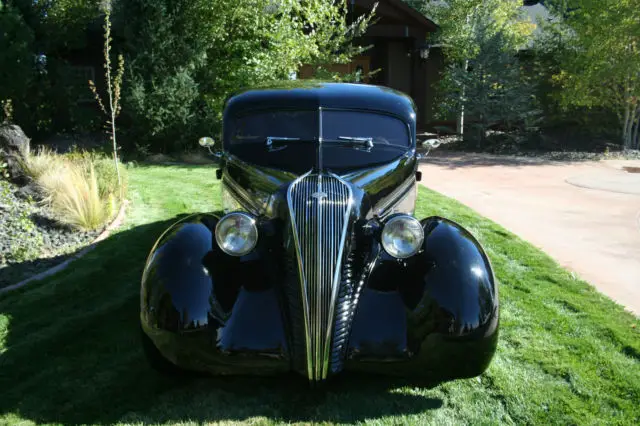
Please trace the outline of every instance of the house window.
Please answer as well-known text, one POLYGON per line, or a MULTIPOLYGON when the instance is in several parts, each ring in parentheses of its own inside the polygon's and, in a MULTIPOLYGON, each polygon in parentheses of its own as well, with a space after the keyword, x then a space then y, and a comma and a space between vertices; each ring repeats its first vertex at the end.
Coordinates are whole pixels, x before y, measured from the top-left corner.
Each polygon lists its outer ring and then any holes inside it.
POLYGON ((78 95, 78 102, 84 103, 87 102, 93 102, 94 100, 93 96, 89 88, 89 80, 95 81, 95 67, 91 66, 71 66, 70 69, 71 79, 73 87, 77 89, 78 95))

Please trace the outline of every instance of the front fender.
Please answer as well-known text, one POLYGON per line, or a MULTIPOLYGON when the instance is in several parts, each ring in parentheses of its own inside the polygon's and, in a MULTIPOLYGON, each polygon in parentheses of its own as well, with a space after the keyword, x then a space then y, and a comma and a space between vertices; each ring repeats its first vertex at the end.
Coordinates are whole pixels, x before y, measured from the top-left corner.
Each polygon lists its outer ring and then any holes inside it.
POLYGON ((215 227, 219 219, 217 215, 193 215, 172 225, 160 238, 150 253, 143 274, 141 292, 141 322, 143 330, 167 359, 186 369, 203 370, 218 374, 227 374, 252 372, 259 374, 289 370, 286 355, 286 341, 281 312, 273 283, 278 273, 276 263, 267 261, 267 253, 270 249, 268 238, 258 242, 257 248, 247 255, 240 257, 229 256, 220 250, 215 241, 215 227))
POLYGON ((469 232, 454 222, 438 217, 433 217, 422 220, 425 237, 422 249, 417 255, 405 260, 397 260, 380 249, 366 282, 354 321, 349 350, 349 369, 374 371, 411 376, 440 377, 470 377, 483 373, 492 358, 497 344, 499 312, 497 287, 489 260, 481 246, 469 232))

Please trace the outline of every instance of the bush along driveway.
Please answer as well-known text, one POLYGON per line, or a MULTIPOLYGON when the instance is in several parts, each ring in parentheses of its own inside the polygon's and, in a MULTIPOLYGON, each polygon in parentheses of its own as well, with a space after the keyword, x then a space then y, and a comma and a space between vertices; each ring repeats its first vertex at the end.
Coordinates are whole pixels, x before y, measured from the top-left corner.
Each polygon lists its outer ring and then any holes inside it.
POLYGON ((156 375, 144 362, 138 339, 139 282, 143 264, 152 244, 166 226, 185 213, 217 209, 218 185, 211 167, 151 167, 130 168, 130 196, 132 204, 125 226, 61 274, 0 298, 0 423, 47 423, 200 424, 208 422, 270 424, 303 422, 397 424, 524 423, 557 424, 640 424, 640 337, 638 320, 583 282, 573 278, 545 254, 462 205, 425 188, 421 188, 417 216, 442 215, 458 221, 471 230, 488 250, 501 286, 501 338, 497 354, 488 371, 479 378, 449 382, 431 388, 411 387, 381 378, 347 376, 321 391, 311 391, 301 378, 167 378, 156 375))

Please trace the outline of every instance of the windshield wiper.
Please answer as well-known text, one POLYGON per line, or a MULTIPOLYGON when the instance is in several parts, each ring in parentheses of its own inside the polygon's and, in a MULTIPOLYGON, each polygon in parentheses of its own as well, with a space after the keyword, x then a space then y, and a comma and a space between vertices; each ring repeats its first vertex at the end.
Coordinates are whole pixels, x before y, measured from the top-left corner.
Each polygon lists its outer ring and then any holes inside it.
POLYGON ((285 137, 271 136, 267 136, 265 144, 269 152, 279 151, 287 148, 287 145, 277 146, 274 145, 274 142, 291 141, 297 141, 301 139, 299 138, 285 137))
POLYGON ((374 146, 373 137, 360 137, 342 136, 338 136, 337 141, 332 142, 342 142, 350 145, 358 149, 362 149, 366 151, 370 151, 374 146))
MULTIPOLYGON (((338 136, 338 139, 323 139, 324 142, 334 143, 348 146, 368 152, 374 147, 373 137, 362 137, 338 136)), ((316 139, 304 140, 300 138, 272 136, 266 136, 265 144, 269 152, 276 152, 287 148, 287 144, 281 144, 282 142, 293 141, 309 142, 316 141, 316 139)))

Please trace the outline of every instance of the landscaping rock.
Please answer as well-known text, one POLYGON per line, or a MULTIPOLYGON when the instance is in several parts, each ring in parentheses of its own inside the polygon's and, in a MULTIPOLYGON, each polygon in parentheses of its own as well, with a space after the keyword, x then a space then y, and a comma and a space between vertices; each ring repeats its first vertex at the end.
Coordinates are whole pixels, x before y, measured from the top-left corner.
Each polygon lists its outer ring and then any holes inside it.
POLYGON ((33 182, 21 187, 15 192, 15 196, 23 200, 29 200, 42 201, 44 197, 39 187, 33 182))
POLYGON ((7 163, 7 170, 10 180, 15 183, 21 185, 27 184, 29 180, 26 175, 22 166, 29 152, 30 139, 24 133, 20 127, 16 125, 0 125, 0 161, 7 163))

